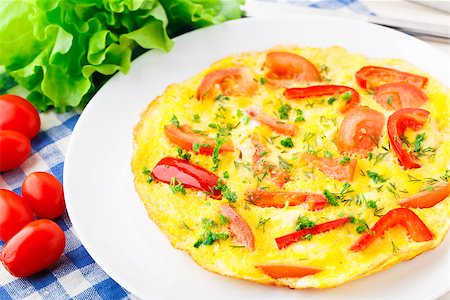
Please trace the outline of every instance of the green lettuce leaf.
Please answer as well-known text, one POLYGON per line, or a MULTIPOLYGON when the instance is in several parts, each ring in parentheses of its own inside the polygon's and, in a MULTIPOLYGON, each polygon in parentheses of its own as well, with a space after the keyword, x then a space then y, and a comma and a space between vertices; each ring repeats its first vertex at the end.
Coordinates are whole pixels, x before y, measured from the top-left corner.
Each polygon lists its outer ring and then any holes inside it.
POLYGON ((158 49, 169 52, 173 44, 168 34, 176 35, 190 28, 205 26, 240 17, 240 0, 208 1, 196 1, 176 0, 172 1, 142 0, 19 0, 15 1, 0 1, 0 65, 4 66, 7 73, 18 83, 31 92, 27 98, 39 109, 43 111, 53 107, 58 111, 64 111, 72 107, 83 107, 103 83, 113 74, 119 71, 125 73, 129 72, 131 59, 146 49, 158 49))

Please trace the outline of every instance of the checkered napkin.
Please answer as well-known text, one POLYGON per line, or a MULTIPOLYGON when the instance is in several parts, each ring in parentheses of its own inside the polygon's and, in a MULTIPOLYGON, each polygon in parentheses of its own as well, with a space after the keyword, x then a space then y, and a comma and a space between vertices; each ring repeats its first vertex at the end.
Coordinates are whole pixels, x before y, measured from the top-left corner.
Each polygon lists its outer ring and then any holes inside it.
MULTIPOLYGON (((93 260, 79 240, 67 214, 54 221, 64 230, 66 238, 66 246, 63 255, 54 266, 33 276, 25 278, 14 278, 0 265, 0 299, 117 299, 136 299, 136 298, 110 278, 93 260)), ((40 114, 41 120, 41 131, 32 141, 32 151, 30 157, 18 168, 0 174, 0 188, 11 190, 21 195, 21 185, 27 174, 37 171, 45 171, 55 175, 62 183, 63 175, 64 160, 71 133, 79 117, 79 112, 72 112, 60 114, 52 111, 40 114)), ((297 0, 258 0, 269 2, 285 2, 305 6, 329 9, 339 9, 344 8, 359 13, 371 14, 362 4, 355 0, 317 0, 313 1, 297 0)), ((0 74, 0 94, 8 93, 25 96, 27 92, 22 89, 9 77, 5 74, 0 74)), ((0 248, 5 244, 0 242, 0 248)))

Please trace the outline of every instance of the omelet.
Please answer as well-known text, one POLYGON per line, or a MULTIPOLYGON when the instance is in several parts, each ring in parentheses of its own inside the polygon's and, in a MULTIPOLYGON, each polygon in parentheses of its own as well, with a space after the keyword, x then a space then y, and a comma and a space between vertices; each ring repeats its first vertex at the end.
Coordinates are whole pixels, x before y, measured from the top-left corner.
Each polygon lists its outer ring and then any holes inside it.
POLYGON ((450 142, 450 93, 448 88, 428 74, 405 61, 397 59, 371 59, 359 54, 351 53, 340 47, 318 48, 290 46, 278 46, 271 49, 231 55, 214 63, 207 69, 181 83, 174 83, 148 105, 134 131, 134 152, 131 163, 135 179, 135 188, 150 217, 166 235, 174 247, 187 252, 200 266, 214 273, 266 284, 296 288, 330 288, 383 270, 435 248, 442 242, 450 226, 449 172, 450 142))

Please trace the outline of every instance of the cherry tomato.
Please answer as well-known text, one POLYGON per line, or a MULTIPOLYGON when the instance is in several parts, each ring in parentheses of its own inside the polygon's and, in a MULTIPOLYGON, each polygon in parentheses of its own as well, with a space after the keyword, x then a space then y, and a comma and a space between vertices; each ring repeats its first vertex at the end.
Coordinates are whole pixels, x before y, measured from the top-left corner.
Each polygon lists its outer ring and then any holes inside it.
POLYGON ((27 224, 34 220, 34 216, 32 211, 30 207, 23 200, 20 196, 11 191, 3 189, 0 189, 0 241, 7 241, 19 231, 27 224))
POLYGON ((251 118, 263 124, 268 126, 275 131, 282 134, 287 135, 293 136, 298 132, 298 128, 295 124, 291 124, 283 122, 277 119, 258 111, 252 110, 248 110, 247 112, 250 118, 251 118))
POLYGON ((403 82, 408 83, 415 86, 419 88, 423 88, 426 84, 428 80, 426 77, 400 71, 395 69, 373 66, 367 66, 360 69, 356 74, 356 80, 357 84, 363 88, 373 88, 380 85, 387 83, 399 82, 403 82))
POLYGON ((432 207, 446 198, 450 193, 450 183, 445 184, 433 186, 433 191, 424 191, 407 198, 400 201, 400 205, 405 207, 416 208, 427 208, 432 207))
MULTIPOLYGON (((215 140, 213 139, 194 132, 188 125, 182 125, 178 127, 174 125, 165 125, 164 130, 166 137, 173 143, 185 150, 189 151, 193 151, 193 147, 194 143, 198 143, 200 145, 198 153, 206 155, 212 155, 216 144, 215 140)), ((233 144, 229 141, 227 141, 219 148, 219 153, 226 152, 233 152, 234 150, 233 144)))
POLYGON ((207 74, 202 81, 197 91, 197 97, 199 100, 208 99, 215 99, 218 95, 233 96, 250 96, 255 94, 258 87, 252 72, 247 67, 241 67, 239 68, 230 68, 213 71, 207 74))
POLYGON ((0 96, 0 130, 10 130, 19 132, 25 135, 29 140, 36 136, 39 131, 41 122, 38 112, 32 104, 20 96, 6 94, 0 96))
POLYGON ((228 205, 223 203, 220 208, 221 214, 230 219, 229 220, 228 226, 231 233, 235 240, 250 250, 254 250, 255 246, 255 241, 253 233, 251 229, 245 220, 241 217, 239 213, 228 205))
POLYGON ((24 277, 32 275, 49 267, 57 261, 63 252, 65 245, 65 237, 64 233, 58 225, 51 220, 41 219, 32 222, 25 226, 5 244, 0 254, 0 259, 8 272, 17 277, 24 277))
POLYGON ((357 159, 351 159, 347 162, 343 163, 341 158, 327 158, 319 157, 315 155, 307 153, 302 153, 302 160, 306 161, 309 165, 320 170, 324 174, 329 177, 336 179, 336 180, 348 182, 353 180, 353 177, 357 162, 357 159))
POLYGON ((159 161, 152 171, 152 175, 154 179, 168 184, 172 181, 172 178, 176 178, 184 187, 196 189, 207 193, 214 198, 221 198, 221 191, 215 188, 218 183, 218 177, 214 174, 200 166, 191 163, 183 159, 169 157, 165 157, 159 161))
POLYGON ((406 83, 390 83, 379 86, 375 88, 375 98, 384 108, 393 110, 397 110, 402 108, 413 107, 419 107, 429 100, 426 95, 423 91, 416 87, 410 84, 406 83))
POLYGON ((285 248, 291 244, 299 241, 305 236, 309 234, 317 234, 326 232, 337 228, 342 226, 350 221, 349 217, 346 217, 319 224, 309 228, 302 229, 275 239, 276 242, 279 249, 285 248))
POLYGON ((356 252, 364 250, 372 244, 376 239, 381 237, 385 231, 392 227, 399 225, 405 228, 412 239, 417 242, 429 241, 433 239, 433 235, 430 230, 414 212, 407 208, 397 208, 390 211, 379 219, 371 229, 369 232, 365 232, 356 242, 351 248, 351 250, 356 252))
POLYGON ((30 153, 31 149, 31 144, 28 138, 24 135, 20 133, 15 131, 5 130, 0 130, 0 172, 11 170, 19 166, 26 160, 30 153))
POLYGON ((352 108, 358 105, 360 101, 360 97, 358 92, 351 87, 335 85, 320 85, 318 86, 314 86, 298 88, 290 88, 285 90, 284 95, 287 99, 295 100, 313 97, 330 96, 335 96, 344 95, 348 93, 348 98, 344 99, 344 104, 340 108, 340 112, 344 113, 348 111, 352 108))
POLYGON ((285 52, 269 52, 266 57, 263 68, 268 69, 266 76, 268 83, 278 87, 288 86, 293 83, 300 82, 314 82, 321 81, 321 77, 319 72, 313 64, 302 56, 293 53, 285 52))
POLYGON ((284 208, 287 202, 287 206, 296 206, 305 203, 309 205, 309 210, 319 210, 323 209, 327 201, 323 194, 304 192, 275 191, 254 190, 248 192, 247 195, 248 200, 253 204, 260 207, 269 207, 284 208))
POLYGON ((366 155, 376 146, 384 128, 385 118, 383 114, 377 111, 364 107, 359 107, 354 109, 353 109, 346 113, 340 127, 337 145, 341 153, 357 153, 362 155, 366 155))
POLYGON ((420 129, 427 121, 430 113, 425 110, 417 108, 404 108, 395 112, 388 118, 387 127, 390 142, 395 153, 401 165, 406 169, 415 168, 419 168, 420 166, 419 162, 416 156, 403 147, 403 143, 401 139, 407 128, 414 130, 420 129))
POLYGON ((57 178, 50 174, 45 172, 35 172, 28 175, 25 179, 22 185, 22 196, 39 218, 50 219, 56 218, 62 215, 65 209, 65 205, 63 187, 57 178))
POLYGON ((284 278, 298 278, 310 275, 313 275, 323 270, 321 269, 312 267, 304 266, 280 265, 274 265, 261 265, 257 266, 260 270, 270 277, 275 279, 284 278))

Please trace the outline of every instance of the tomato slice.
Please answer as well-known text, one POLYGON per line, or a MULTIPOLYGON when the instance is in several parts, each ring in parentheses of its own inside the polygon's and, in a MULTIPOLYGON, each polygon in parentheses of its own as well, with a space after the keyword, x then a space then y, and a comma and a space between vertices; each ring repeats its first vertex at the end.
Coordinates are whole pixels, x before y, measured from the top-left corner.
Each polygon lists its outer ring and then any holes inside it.
POLYGON ((325 158, 319 157, 315 155, 307 153, 303 153, 301 157, 305 161, 311 166, 318 169, 327 176, 335 179, 341 181, 346 181, 344 182, 352 181, 354 173, 357 163, 357 159, 351 159, 347 162, 343 163, 341 158, 325 158))
MULTIPOLYGON (((193 145, 196 141, 200 146, 199 153, 206 155, 212 155, 216 144, 215 140, 213 139, 194 132, 188 125, 182 125, 179 127, 171 124, 164 126, 164 131, 167 138, 173 143, 177 145, 183 149, 189 151, 193 151, 193 145)), ((219 151, 220 153, 225 152, 233 152, 234 148, 233 144, 229 140, 226 143, 222 145, 219 151)))
POLYGON ((285 248, 291 244, 299 241, 305 236, 309 234, 317 234, 322 233, 341 227, 349 221, 349 217, 346 217, 315 225, 314 227, 302 229, 286 235, 276 238, 275 240, 279 249, 285 248))
POLYGON ((413 153, 409 153, 408 150, 403 148, 403 144, 401 138, 404 134, 407 128, 410 128, 415 131, 420 129, 426 122, 430 113, 428 111, 418 108, 404 108, 395 112, 388 118, 387 127, 390 143, 400 163, 405 169, 416 168, 420 167, 417 157, 413 153))
POLYGON ((255 205, 261 207, 267 207, 284 208, 287 202, 289 206, 295 206, 300 205, 304 203, 308 204, 310 210, 319 210, 323 209, 327 201, 323 194, 303 192, 272 191, 252 190, 247 193, 247 198, 255 205))
POLYGON ((367 153, 373 150, 382 134, 382 131, 384 127, 385 119, 384 115, 382 113, 366 107, 357 107, 346 113, 339 129, 339 136, 337 146, 341 153, 355 153, 363 155, 367 155, 367 153))
POLYGON ((356 106, 360 103, 360 97, 358 92, 351 87, 335 85, 317 85, 319 86, 314 86, 299 88, 290 88, 285 90, 284 95, 287 99, 295 100, 307 98, 312 97, 331 96, 335 95, 336 96, 341 95, 347 93, 351 93, 350 98, 347 102, 346 100, 344 105, 340 107, 340 112, 344 113, 356 106))
POLYGON ((200 166, 191 163, 187 160, 169 157, 165 157, 159 161, 152 171, 152 177, 156 180, 169 184, 174 177, 186 188, 192 188, 206 193, 212 197, 217 199, 221 198, 221 191, 214 188, 217 186, 219 178, 214 174, 200 166))
POLYGON ((370 230, 369 232, 365 232, 356 242, 351 248, 351 250, 356 252, 361 251, 369 247, 376 239, 381 237, 385 231, 394 226, 399 225, 405 228, 412 239, 417 242, 429 241, 433 239, 433 234, 430 230, 414 212, 407 208, 397 208, 390 211, 385 215, 380 218, 370 230))
POLYGON ((230 68, 222 69, 210 72, 204 77, 197 91, 197 97, 199 100, 210 99, 214 99, 221 94, 228 96, 251 96, 255 94, 258 88, 258 86, 251 71, 245 67, 240 67, 236 68, 230 68))
POLYGON ((286 86, 298 82, 312 82, 321 81, 321 77, 319 72, 313 64, 302 56, 293 53, 285 52, 269 52, 266 56, 263 68, 269 69, 266 75, 268 83, 278 87, 286 86))
POLYGON ((294 124, 286 123, 279 120, 263 113, 255 110, 247 110, 247 114, 253 119, 263 124, 268 126, 275 131, 284 135, 295 136, 298 131, 298 127, 294 124))
POLYGON ((427 208, 432 207, 446 198, 450 193, 450 183, 442 185, 434 186, 434 190, 430 191, 424 191, 400 201, 400 205, 405 207, 416 208, 427 208))
POLYGON ((367 66, 362 68, 356 72, 356 80, 357 84, 363 88, 373 88, 380 85, 387 83, 398 82, 403 82, 408 83, 422 89, 426 85, 428 78, 421 76, 413 74, 400 71, 395 69, 373 66, 367 66))
POLYGON ((221 214, 230 219, 228 225, 231 233, 235 240, 250 250, 255 250, 255 241, 253 233, 251 229, 245 220, 240 216, 238 212, 228 205, 223 203, 220 208, 221 214))
POLYGON ((402 108, 413 107, 419 107, 429 100, 426 95, 423 91, 416 87, 410 84, 406 83, 388 83, 375 88, 375 98, 384 108, 393 110, 397 110, 402 108))
POLYGON ((313 275, 323 270, 321 269, 312 267, 304 266, 280 265, 260 265, 256 267, 267 275, 275 279, 284 278, 298 278, 310 275, 313 275))

